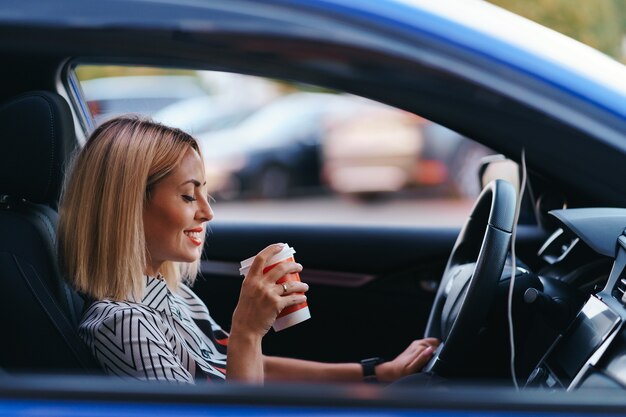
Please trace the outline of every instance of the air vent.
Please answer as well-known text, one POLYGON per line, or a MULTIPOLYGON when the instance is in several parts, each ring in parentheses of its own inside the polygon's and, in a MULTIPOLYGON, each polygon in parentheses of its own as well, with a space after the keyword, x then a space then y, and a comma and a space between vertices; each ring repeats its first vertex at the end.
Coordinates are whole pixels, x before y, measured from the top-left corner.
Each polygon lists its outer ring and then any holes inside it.
POLYGON ((573 249, 579 241, 580 239, 561 228, 559 228, 550 236, 538 251, 538 256, 542 258, 546 262, 551 265, 562 261, 573 249))

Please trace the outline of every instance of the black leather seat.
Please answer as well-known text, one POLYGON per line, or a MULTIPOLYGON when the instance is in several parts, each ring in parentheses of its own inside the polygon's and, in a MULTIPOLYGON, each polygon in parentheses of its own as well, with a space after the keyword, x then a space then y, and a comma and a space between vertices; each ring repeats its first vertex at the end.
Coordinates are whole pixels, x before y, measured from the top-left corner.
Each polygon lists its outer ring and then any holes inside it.
POLYGON ((65 166, 74 146, 74 124, 68 104, 59 94, 41 91, 23 94, 0 105, 0 330, 4 336, 0 348, 0 366, 8 371, 62 372, 97 371, 98 366, 87 348, 77 334, 76 325, 83 307, 81 298, 62 280, 58 271, 56 253, 56 229, 58 214, 56 210, 62 186, 65 166))

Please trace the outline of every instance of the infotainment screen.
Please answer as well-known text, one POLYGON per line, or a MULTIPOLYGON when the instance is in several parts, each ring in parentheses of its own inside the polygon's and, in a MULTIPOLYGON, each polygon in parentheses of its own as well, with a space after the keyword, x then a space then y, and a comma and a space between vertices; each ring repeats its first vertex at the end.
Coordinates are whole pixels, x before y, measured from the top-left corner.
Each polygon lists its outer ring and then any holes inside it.
POLYGON ((564 386, 568 387, 576 375, 591 355, 601 344, 620 321, 620 317, 601 301, 594 297, 591 297, 561 339, 557 342, 545 361, 546 365, 564 386))

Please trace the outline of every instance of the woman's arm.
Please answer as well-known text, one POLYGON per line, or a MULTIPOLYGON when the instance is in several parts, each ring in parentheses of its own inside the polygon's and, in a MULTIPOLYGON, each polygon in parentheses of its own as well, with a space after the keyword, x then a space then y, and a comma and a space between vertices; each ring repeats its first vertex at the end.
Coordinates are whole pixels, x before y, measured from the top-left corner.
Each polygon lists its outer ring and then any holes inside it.
MULTIPOLYGON (((277 280, 286 274, 301 271, 301 265, 291 262, 284 262, 265 273, 264 270, 272 256, 282 250, 282 244, 275 244, 263 249, 255 258, 243 282, 238 304, 234 312, 228 346, 227 379, 261 384, 265 380, 340 381, 358 381, 362 379, 362 369, 360 364, 332 364, 301 360, 273 357, 264 357, 261 348, 262 339, 274 322, 280 311, 289 306, 303 303, 307 298, 301 294, 308 290, 308 286, 300 282, 290 282, 288 289, 276 284, 277 280)), ((436 339, 429 338, 415 341, 403 352, 391 361, 377 365, 375 369, 378 380, 388 382, 419 371, 430 358, 434 349, 439 343, 436 339)))
POLYGON ((251 335, 244 332, 240 334, 236 332, 231 332, 229 339, 228 347, 227 371, 226 376, 228 380, 238 380, 253 383, 262 384, 265 379, 263 365, 263 356, 261 352, 261 342, 262 336, 251 335))
POLYGON ((348 363, 334 364, 280 357, 263 356, 265 379, 269 381, 328 381, 326 382, 358 381, 362 379, 362 372, 361 365, 357 363, 348 363))
MULTIPOLYGON (((265 379, 287 381, 291 380, 306 381, 335 381, 339 382, 360 381, 364 378, 360 363, 346 363, 334 364, 279 357, 264 356, 263 359, 265 379)), ((377 379, 382 382, 391 382, 408 375, 418 372, 430 359, 434 350, 439 343, 438 339, 428 338, 413 342, 399 355, 391 361, 377 365, 375 369, 377 379)))

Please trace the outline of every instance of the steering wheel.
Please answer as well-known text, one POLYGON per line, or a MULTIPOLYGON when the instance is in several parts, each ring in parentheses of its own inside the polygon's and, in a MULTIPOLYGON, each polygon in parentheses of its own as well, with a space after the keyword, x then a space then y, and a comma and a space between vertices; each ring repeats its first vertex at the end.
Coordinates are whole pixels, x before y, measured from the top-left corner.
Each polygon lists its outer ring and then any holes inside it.
POLYGON ((449 258, 432 307, 424 336, 440 338, 441 343, 423 370, 444 376, 455 374, 459 369, 463 369, 468 347, 477 340, 479 332, 486 321, 508 254, 514 220, 517 197, 515 187, 503 180, 494 180, 485 187, 478 198, 466 223, 459 234, 449 258))

